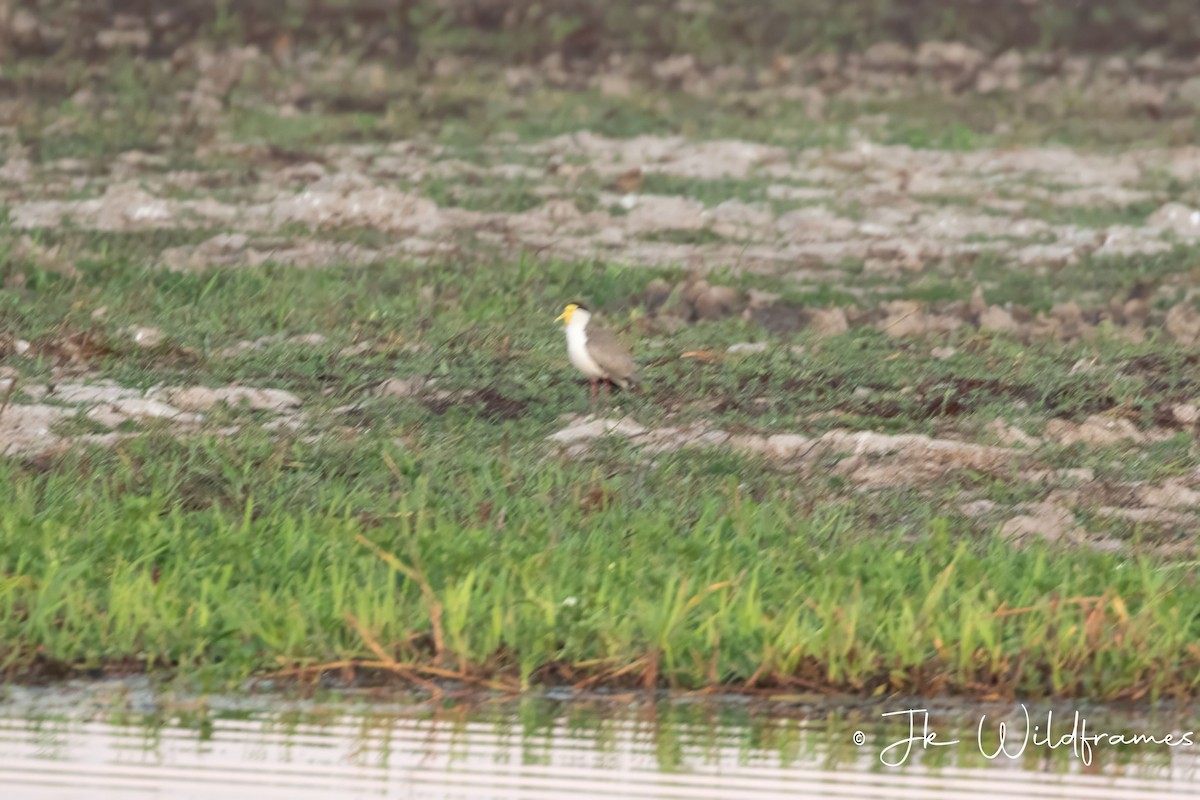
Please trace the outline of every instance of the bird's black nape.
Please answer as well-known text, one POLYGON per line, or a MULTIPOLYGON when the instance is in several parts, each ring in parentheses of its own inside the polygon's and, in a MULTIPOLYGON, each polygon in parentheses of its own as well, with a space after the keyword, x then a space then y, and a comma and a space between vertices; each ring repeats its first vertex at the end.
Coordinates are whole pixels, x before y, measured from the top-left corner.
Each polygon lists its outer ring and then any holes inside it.
POLYGON ((581 302, 576 301, 572 303, 574 304, 578 310, 589 311, 590 313, 590 310, 585 304, 581 302))

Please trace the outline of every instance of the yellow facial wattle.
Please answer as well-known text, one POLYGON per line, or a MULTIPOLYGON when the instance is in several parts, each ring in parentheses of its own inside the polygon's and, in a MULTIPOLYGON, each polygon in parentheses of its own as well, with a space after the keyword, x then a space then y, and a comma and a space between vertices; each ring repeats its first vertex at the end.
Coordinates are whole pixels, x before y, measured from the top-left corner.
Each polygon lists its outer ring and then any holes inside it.
POLYGON ((573 315, 578 308, 578 305, 573 303, 567 305, 561 314, 556 318, 556 322, 561 320, 565 324, 569 324, 573 315))

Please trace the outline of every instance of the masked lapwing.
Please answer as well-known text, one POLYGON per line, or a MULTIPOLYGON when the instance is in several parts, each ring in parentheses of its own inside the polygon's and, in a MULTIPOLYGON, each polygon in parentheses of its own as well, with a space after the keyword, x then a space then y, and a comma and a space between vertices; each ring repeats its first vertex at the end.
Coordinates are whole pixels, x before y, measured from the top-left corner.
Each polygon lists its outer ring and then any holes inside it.
POLYGON ((572 303, 567 305, 555 321, 563 320, 567 343, 567 351, 570 362, 591 380, 591 399, 595 401, 601 381, 608 387, 614 383, 623 389, 629 389, 636 380, 636 368, 630 352, 608 331, 592 320, 590 312, 580 304, 572 303))

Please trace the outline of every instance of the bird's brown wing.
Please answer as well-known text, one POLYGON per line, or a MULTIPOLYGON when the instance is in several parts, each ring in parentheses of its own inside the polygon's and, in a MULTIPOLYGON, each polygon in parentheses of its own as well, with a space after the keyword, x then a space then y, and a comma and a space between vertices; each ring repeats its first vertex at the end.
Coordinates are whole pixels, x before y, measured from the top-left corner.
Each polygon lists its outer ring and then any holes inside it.
POLYGON ((586 331, 588 352, 610 379, 624 388, 636 380, 636 366, 628 350, 609 332, 593 323, 588 325, 586 331))

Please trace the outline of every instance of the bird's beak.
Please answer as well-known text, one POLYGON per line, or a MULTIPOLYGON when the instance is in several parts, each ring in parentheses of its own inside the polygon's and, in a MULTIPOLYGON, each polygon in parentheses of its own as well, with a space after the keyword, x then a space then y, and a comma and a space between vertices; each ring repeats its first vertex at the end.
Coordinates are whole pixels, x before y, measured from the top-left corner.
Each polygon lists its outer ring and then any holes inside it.
POLYGON ((555 318, 555 322, 562 321, 566 321, 567 316, 569 312, 565 311, 555 318))

